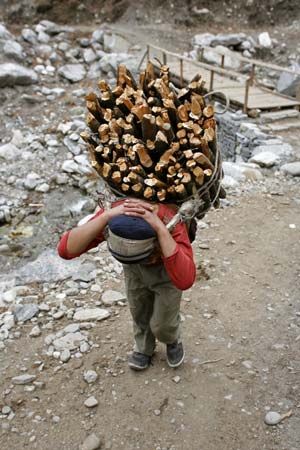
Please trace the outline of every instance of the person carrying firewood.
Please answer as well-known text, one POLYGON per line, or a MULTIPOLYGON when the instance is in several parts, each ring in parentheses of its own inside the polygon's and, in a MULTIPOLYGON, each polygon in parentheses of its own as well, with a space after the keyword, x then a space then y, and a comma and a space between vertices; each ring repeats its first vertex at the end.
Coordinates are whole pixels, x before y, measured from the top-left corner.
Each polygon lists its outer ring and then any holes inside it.
POLYGON ((127 297, 133 322, 135 346, 128 362, 130 368, 136 370, 142 370, 149 367, 156 343, 156 339, 166 345, 167 364, 174 369, 183 363, 184 353, 180 330, 180 304, 183 290, 190 288, 194 284, 196 271, 187 225, 180 221, 170 233, 166 225, 177 212, 176 206, 161 203, 155 204, 138 199, 128 198, 113 203, 110 209, 101 209, 86 223, 64 233, 58 245, 58 254, 65 259, 72 259, 97 246, 105 239, 112 255, 123 264, 127 297))

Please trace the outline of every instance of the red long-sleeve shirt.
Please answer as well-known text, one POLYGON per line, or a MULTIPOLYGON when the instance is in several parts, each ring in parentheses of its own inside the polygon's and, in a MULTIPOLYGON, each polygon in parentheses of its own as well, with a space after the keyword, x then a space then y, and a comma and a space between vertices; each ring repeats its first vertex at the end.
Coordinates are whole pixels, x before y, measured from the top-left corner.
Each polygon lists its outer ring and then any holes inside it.
MULTIPOLYGON (((162 256, 162 261, 169 276, 173 284, 180 290, 185 290, 191 287, 195 281, 196 269, 193 257, 193 253, 185 223, 178 223, 171 233, 176 243, 176 247, 174 252, 171 256, 167 257, 162 256)), ((90 243, 83 251, 77 254, 70 254, 67 249, 67 245, 69 234, 71 230, 68 230, 60 239, 57 250, 58 249, 59 256, 65 259, 72 259, 79 256, 92 248, 96 247, 105 240, 103 232, 100 232, 98 237, 92 241, 90 243)), ((166 205, 159 203, 158 216, 164 223, 168 223, 175 214, 174 210, 166 205)), ((90 220, 94 219, 104 212, 101 208, 90 220)), ((117 206, 118 202, 113 206, 117 206)))

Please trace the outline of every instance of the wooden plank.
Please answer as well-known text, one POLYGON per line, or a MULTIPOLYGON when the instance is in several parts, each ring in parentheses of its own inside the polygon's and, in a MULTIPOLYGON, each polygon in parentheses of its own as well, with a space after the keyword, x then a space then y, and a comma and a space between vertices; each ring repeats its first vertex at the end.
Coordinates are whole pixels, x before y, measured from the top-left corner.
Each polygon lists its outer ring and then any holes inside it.
MULTIPOLYGON (((211 74, 211 70, 215 71, 214 84, 214 91, 218 90, 225 94, 229 98, 230 102, 240 107, 244 107, 245 95, 245 80, 247 79, 243 74, 225 70, 218 70, 217 66, 206 64, 197 64, 197 62, 168 51, 165 53, 179 60, 175 61, 169 61, 170 74, 171 80, 179 83, 180 79, 180 63, 179 58, 182 58, 184 62, 184 74, 183 81, 187 84, 197 73, 201 73, 202 79, 205 83, 204 90, 208 91, 211 74)), ((277 107, 292 107, 299 106, 300 102, 291 98, 283 96, 275 92, 268 92, 265 88, 257 86, 251 86, 249 90, 248 109, 271 109, 277 107)), ((159 47, 153 46, 154 49, 160 49, 159 47)), ((255 61, 250 60, 251 63, 255 61)))

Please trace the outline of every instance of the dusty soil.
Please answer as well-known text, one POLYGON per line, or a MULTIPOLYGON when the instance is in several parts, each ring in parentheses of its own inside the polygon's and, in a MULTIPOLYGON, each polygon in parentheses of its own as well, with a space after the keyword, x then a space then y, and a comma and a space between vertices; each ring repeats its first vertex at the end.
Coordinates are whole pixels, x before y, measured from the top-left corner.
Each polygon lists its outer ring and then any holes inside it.
MULTIPOLYGON (((73 450, 92 431, 103 436, 106 449, 140 449, 213 450, 295 450, 300 447, 299 344, 300 306, 299 295, 299 231, 300 227, 299 212, 300 193, 296 185, 288 191, 280 189, 282 195, 275 195, 276 191, 245 195, 241 198, 230 198, 233 206, 210 213, 207 218, 210 227, 199 231, 194 247, 199 269, 198 279, 193 288, 185 292, 182 304, 184 342, 186 350, 186 363, 175 371, 167 368, 164 347, 159 345, 151 368, 143 373, 133 373, 127 368, 126 357, 132 346, 130 314, 127 307, 115 309, 113 318, 98 324, 91 332, 92 338, 100 347, 81 359, 64 365, 57 371, 57 363, 43 356, 43 337, 34 339, 27 337, 32 325, 23 326, 21 338, 10 345, 7 352, 1 355, 1 391, 10 386, 10 378, 22 367, 36 374, 46 387, 32 394, 17 386, 13 395, 7 395, 6 403, 13 405, 17 415, 14 421, 15 433, 4 434, 0 437, 1 449, 24 448, 50 450, 73 450), (293 416, 274 428, 266 426, 262 420, 268 408, 285 413, 292 408, 293 416), (99 380, 90 387, 83 380, 83 370, 94 369, 99 373, 99 380), (90 413, 82 403, 92 393, 99 400, 99 406, 90 413), (37 440, 31 443, 21 435, 31 430, 37 440), (40 374, 33 363, 39 360, 46 362, 40 374), (50 422, 50 414, 58 415, 61 419, 57 425, 50 422), (175 375, 181 376, 178 385, 172 380, 175 375), (251 361, 249 369, 242 365, 243 361, 251 361), (160 409, 162 415, 154 416, 154 410, 160 409), (288 228, 291 223, 296 224, 296 229, 288 228), (32 417, 27 417, 28 411, 34 411, 32 417)), ((64 319, 55 323, 57 330, 67 325, 68 321, 64 319)), ((120 290, 120 285, 110 285, 120 290)))

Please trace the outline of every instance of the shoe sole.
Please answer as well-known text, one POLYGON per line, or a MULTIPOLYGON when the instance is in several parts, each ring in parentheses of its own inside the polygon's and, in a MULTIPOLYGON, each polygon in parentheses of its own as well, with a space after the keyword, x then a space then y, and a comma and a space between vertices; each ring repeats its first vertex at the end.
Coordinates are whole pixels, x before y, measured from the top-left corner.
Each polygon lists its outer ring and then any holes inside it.
POLYGON ((169 366, 169 367, 173 368, 177 368, 178 367, 183 363, 185 356, 185 352, 183 352, 183 355, 180 361, 174 364, 170 363, 167 357, 167 362, 169 366))
POLYGON ((128 363, 129 368, 136 371, 141 371, 146 369, 150 366, 149 365, 141 366, 136 365, 133 363, 128 363))

